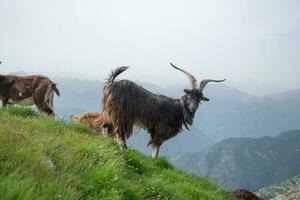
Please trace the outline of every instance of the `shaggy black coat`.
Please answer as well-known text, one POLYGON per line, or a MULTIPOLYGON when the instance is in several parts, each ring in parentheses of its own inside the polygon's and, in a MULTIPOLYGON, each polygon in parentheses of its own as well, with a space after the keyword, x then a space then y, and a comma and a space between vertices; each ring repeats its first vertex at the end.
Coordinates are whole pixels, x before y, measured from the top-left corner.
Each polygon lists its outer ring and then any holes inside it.
POLYGON ((183 97, 182 99, 173 99, 165 96, 152 93, 134 82, 127 80, 114 81, 115 77, 127 69, 127 67, 119 67, 110 76, 104 87, 103 97, 102 102, 103 106, 103 110, 108 112, 112 121, 113 125, 116 129, 116 131, 123 139, 127 138, 132 134, 133 126, 136 125, 148 131, 151 137, 148 145, 157 145, 159 146, 165 141, 172 137, 176 136, 182 129, 182 127, 185 123, 185 115, 186 115, 183 97))

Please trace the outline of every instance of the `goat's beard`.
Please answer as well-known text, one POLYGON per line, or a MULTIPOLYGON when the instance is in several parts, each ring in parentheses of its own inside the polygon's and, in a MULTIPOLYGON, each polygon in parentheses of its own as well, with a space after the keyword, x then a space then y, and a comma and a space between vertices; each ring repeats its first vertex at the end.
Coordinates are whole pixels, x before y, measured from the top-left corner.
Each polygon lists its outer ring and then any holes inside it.
POLYGON ((189 112, 186 112, 184 116, 184 120, 183 123, 186 129, 190 130, 189 126, 188 125, 192 126, 193 123, 194 113, 192 113, 188 111, 189 112))
POLYGON ((186 129, 190 131, 190 128, 189 128, 187 123, 184 121, 183 123, 186 129))

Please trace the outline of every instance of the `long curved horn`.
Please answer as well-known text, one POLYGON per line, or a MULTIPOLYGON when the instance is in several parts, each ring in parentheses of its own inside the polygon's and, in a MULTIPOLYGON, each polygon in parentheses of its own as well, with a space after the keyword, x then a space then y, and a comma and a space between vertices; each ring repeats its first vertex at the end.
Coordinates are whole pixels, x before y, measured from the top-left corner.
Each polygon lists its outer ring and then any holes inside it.
POLYGON ((187 75, 191 83, 192 87, 192 89, 195 89, 196 87, 197 80, 193 75, 186 71, 177 67, 170 62, 170 65, 176 69, 182 72, 186 75, 187 75))
POLYGON ((217 80, 209 79, 205 79, 201 81, 200 85, 199 90, 202 92, 206 86, 209 82, 223 82, 227 79, 217 80))

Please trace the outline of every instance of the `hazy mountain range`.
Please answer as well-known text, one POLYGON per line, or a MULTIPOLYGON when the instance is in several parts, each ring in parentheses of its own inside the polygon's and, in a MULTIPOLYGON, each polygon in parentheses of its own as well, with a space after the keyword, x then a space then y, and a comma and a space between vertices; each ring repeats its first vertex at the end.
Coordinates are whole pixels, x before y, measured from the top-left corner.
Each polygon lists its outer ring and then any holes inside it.
MULTIPOLYGON (((176 137, 168 141, 162 145, 162 151, 163 155, 175 155, 181 152, 200 152, 221 140, 230 137, 249 137, 254 138, 264 136, 273 136, 283 131, 294 129, 300 129, 300 90, 289 91, 272 95, 265 97, 260 97, 254 96, 233 87, 230 87, 225 84, 209 84, 203 93, 211 100, 208 102, 204 102, 197 111, 191 132, 185 130, 176 137)), ((77 114, 86 111, 94 111, 101 110, 101 101, 103 82, 99 81, 85 80, 81 80, 77 78, 55 78, 51 78, 56 82, 61 93, 61 97, 55 97, 55 111, 59 117, 68 118, 70 113, 77 114)), ((183 93, 183 89, 189 87, 189 85, 180 84, 164 88, 157 86, 154 84, 135 80, 135 81, 154 93, 166 95, 175 98, 180 98, 183 93)), ((150 152, 150 149, 144 149, 148 139, 148 134, 140 134, 144 130, 135 130, 138 134, 130 139, 130 144, 144 152, 150 152)), ((25 72, 18 72, 14 74, 25 75, 25 72)))
MULTIPOLYGON (((289 91, 260 98, 246 93, 235 88, 222 84, 210 84, 203 93, 211 100, 208 102, 204 102, 198 109, 194 122, 194 126, 195 130, 200 131, 208 137, 211 141, 216 142, 228 137, 247 137, 274 136, 278 133, 287 130, 300 128, 300 123, 298 122, 300 118, 300 90, 289 91)), ((67 116, 70 112, 77 113, 92 110, 100 110, 100 99, 102 94, 103 82, 66 78, 54 78, 62 94, 61 98, 56 98, 56 111, 61 116, 67 116)), ((176 98, 180 98, 186 85, 179 85, 166 88, 162 88, 148 83, 136 81, 154 93, 162 94, 176 98)), ((197 134, 194 130, 191 134, 197 134)))
POLYGON ((277 85, 262 81, 259 81, 255 79, 251 78, 247 76, 242 76, 238 78, 227 79, 229 80, 225 83, 228 85, 232 87, 234 87, 240 90, 245 91, 250 94, 255 96, 262 97, 273 94, 280 93, 287 91, 287 89, 277 85))
MULTIPOLYGON (((282 131, 294 129, 300 129, 300 90, 290 91, 261 98, 251 95, 232 87, 222 84, 212 84, 207 86, 204 94, 211 100, 208 102, 204 102, 198 109, 191 132, 185 130, 176 137, 171 139, 162 145, 162 155, 173 157, 172 156, 182 152, 200 152, 221 140, 230 137, 249 137, 254 138, 264 136, 274 136, 282 131)), ((81 80, 77 78, 54 78, 54 81, 58 83, 58 87, 62 94, 60 98, 55 98, 56 110, 59 116, 66 117, 71 113, 79 113, 85 111, 89 111, 100 110, 103 82, 99 81, 81 80)), ((146 82, 136 81, 147 89, 158 94, 163 94, 175 98, 180 98, 183 93, 183 89, 188 87, 188 85, 177 85, 166 88, 162 88, 158 86, 146 82)), ((144 134, 144 131, 136 129, 136 134, 128 140, 130 145, 146 153, 150 153, 150 148, 145 148, 148 141, 148 134, 144 134)))
POLYGON ((218 184, 224 186, 233 190, 237 188, 245 188, 255 190, 268 185, 279 182, 300 174, 300 131, 298 130, 285 132, 275 137, 269 137, 267 136, 255 139, 251 138, 231 138, 225 139, 206 150, 201 153, 184 153, 173 159, 173 163, 177 166, 189 172, 208 177, 218 184))

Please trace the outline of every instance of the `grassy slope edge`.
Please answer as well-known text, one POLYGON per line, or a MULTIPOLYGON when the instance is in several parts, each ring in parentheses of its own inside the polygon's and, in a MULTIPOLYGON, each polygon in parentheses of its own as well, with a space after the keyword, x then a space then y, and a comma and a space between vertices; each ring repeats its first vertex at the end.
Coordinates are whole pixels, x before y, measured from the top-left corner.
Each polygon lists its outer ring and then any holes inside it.
POLYGON ((12 107, 8 109, 0 109, 0 198, 5 200, 16 199, 177 199, 226 200, 232 199, 231 194, 224 191, 213 185, 204 178, 189 175, 175 168, 162 158, 154 160, 132 149, 121 151, 113 140, 93 135, 88 127, 81 125, 77 125, 40 115, 28 108, 18 107, 12 107))

